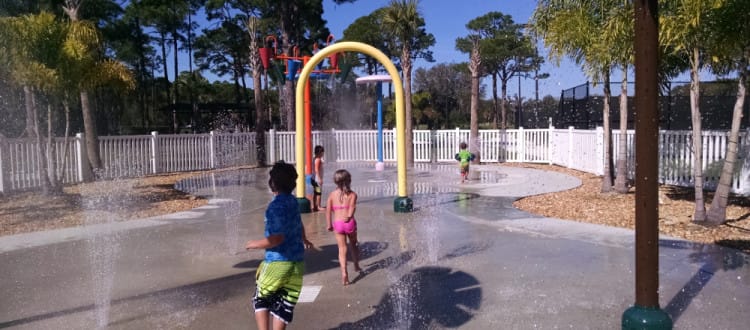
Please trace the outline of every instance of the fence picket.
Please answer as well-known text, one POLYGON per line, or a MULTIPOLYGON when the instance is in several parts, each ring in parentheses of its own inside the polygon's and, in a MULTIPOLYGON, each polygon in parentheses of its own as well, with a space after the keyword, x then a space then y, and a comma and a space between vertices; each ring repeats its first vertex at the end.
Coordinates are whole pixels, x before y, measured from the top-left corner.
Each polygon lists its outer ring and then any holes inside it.
MULTIPOLYGON (((603 130, 550 129, 480 130, 477 141, 470 141, 470 131, 458 129, 432 131, 424 130, 413 130, 414 158, 415 163, 438 162, 453 162, 460 142, 473 143, 483 162, 539 162, 559 165, 591 173, 602 175, 603 130)), ((153 132, 142 136, 107 136, 99 138, 99 148, 104 169, 98 176, 104 178, 130 177, 156 173, 197 170, 252 164, 256 162, 254 133, 226 133, 163 135, 153 132)), ((0 192, 28 189, 40 186, 41 146, 33 139, 3 139, 0 143, 0 192)), ((661 183, 685 186, 692 186, 692 137, 690 131, 660 131, 659 148, 659 179, 661 183)), ((377 161, 377 131, 313 131, 313 145, 322 145, 326 150, 327 161, 377 161)), ((87 164, 84 136, 79 133, 72 140, 67 151, 62 137, 54 140, 49 161, 60 164, 64 182, 73 183, 85 180, 87 164)), ((717 184, 726 150, 728 136, 727 132, 705 131, 702 135, 703 163, 706 188, 713 189, 717 184)), ((267 157, 270 162, 282 159, 290 164, 295 162, 295 132, 277 132, 271 129, 267 134, 267 157)), ((747 154, 750 143, 749 131, 743 131, 739 140, 738 167, 732 182, 732 192, 750 195, 750 161, 747 154)), ((612 151, 621 143, 627 143, 628 179, 634 177, 634 132, 630 130, 623 141, 617 131, 613 131, 612 151)), ((396 161, 396 130, 385 130, 383 135, 384 162, 396 161)), ((612 158, 620 157, 615 151, 612 158)))

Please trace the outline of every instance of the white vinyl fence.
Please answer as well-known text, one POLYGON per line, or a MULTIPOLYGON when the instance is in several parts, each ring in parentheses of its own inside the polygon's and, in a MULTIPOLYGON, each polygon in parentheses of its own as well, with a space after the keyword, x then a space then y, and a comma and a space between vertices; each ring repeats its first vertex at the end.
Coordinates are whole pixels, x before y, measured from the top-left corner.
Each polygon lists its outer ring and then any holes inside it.
MULTIPOLYGON (((529 162, 554 164, 599 175, 603 174, 604 145, 602 128, 592 130, 558 129, 551 127, 543 129, 480 130, 477 141, 471 141, 469 130, 413 130, 414 158, 415 163, 452 162, 461 142, 466 142, 472 150, 477 150, 482 163, 513 162, 529 162)), ((206 134, 115 136, 99 137, 99 147, 103 168, 97 177, 104 178, 134 177, 159 173, 210 169, 256 164, 255 133, 212 133, 206 134)), ((0 139, 0 193, 40 187, 41 149, 34 139, 0 139)), ((326 151, 325 157, 328 161, 349 162, 358 161, 373 162, 377 160, 377 130, 331 130, 313 132, 311 146, 322 145, 326 151)), ((659 142, 659 170, 661 183, 684 186, 692 186, 692 139, 690 131, 661 131, 659 142)), ((52 155, 57 167, 63 170, 65 183, 82 182, 89 174, 85 170, 87 162, 84 137, 80 134, 69 139, 68 148, 64 149, 64 139, 55 139, 52 155)), ((703 133, 703 167, 707 189, 714 189, 718 181, 726 150, 728 132, 707 131, 703 133)), ((266 133, 266 157, 268 163, 280 160, 295 164, 295 132, 279 132, 271 130, 266 133)), ((732 192, 745 195, 750 194, 750 134, 745 130, 740 137, 737 163, 732 184, 732 192)), ((383 154, 385 162, 396 162, 396 130, 384 130, 383 135, 383 154)), ((628 178, 634 178, 634 131, 626 131, 628 178)), ((614 129, 612 152, 616 162, 621 138, 618 131, 614 129)))

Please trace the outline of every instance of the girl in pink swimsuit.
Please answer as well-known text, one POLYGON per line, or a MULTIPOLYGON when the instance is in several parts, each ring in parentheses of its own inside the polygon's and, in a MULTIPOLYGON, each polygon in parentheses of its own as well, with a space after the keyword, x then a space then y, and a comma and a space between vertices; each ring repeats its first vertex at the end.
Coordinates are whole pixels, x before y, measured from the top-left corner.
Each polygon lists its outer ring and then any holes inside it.
POLYGON ((350 250, 350 254, 354 264, 355 271, 362 271, 359 265, 359 252, 357 237, 357 225, 354 216, 356 208, 357 194, 351 190, 351 176, 349 172, 343 169, 335 171, 333 178, 336 186, 336 190, 330 193, 327 200, 326 217, 329 231, 335 232, 339 253, 338 257, 340 265, 343 285, 348 285, 349 281, 347 267, 347 250, 350 250))

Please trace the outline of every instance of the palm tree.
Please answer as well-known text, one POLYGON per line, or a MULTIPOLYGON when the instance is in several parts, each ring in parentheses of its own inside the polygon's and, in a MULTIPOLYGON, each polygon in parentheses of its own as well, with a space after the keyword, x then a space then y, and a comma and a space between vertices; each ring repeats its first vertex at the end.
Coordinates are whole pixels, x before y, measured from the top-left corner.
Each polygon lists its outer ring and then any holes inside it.
POLYGON ((728 201, 729 192, 737 160, 739 133, 748 80, 748 65, 750 65, 750 41, 747 37, 750 33, 750 2, 743 0, 729 0, 712 18, 709 27, 715 37, 708 41, 711 49, 717 50, 717 62, 712 63, 713 71, 723 72, 736 71, 738 75, 737 95, 734 107, 730 132, 727 145, 727 151, 720 177, 711 206, 707 214, 707 220, 712 223, 719 224, 726 222, 726 208, 728 201))
MULTIPOLYGON (((65 12, 76 27, 72 27, 72 30, 79 40, 77 49, 78 57, 81 62, 90 62, 95 55, 94 53, 100 42, 98 35, 92 28, 93 26, 85 22, 79 21, 78 12, 83 0, 65 0, 63 7, 65 12)), ((98 135, 96 127, 95 111, 91 108, 88 91, 84 89, 80 89, 80 97, 84 126, 84 132, 86 140, 86 147, 89 163, 92 169, 96 170, 102 168, 98 144, 98 135)))
POLYGON ((615 1, 612 6, 606 19, 603 35, 605 39, 605 44, 609 45, 610 52, 615 63, 622 68, 622 72, 621 89, 619 99, 619 113, 620 117, 618 153, 616 165, 616 177, 614 183, 614 190, 619 193, 628 193, 627 180, 627 144, 628 100, 628 70, 630 66, 634 61, 633 37, 634 37, 633 5, 631 1, 615 1))
POLYGON ((608 192, 612 190, 612 164, 610 116, 610 110, 609 105, 611 97, 610 86, 610 74, 615 60, 611 52, 611 45, 607 44, 607 40, 602 32, 607 21, 607 13, 611 3, 595 2, 580 0, 561 1, 543 0, 538 3, 532 18, 533 22, 530 26, 544 41, 550 48, 550 56, 558 62, 564 56, 571 56, 578 64, 582 65, 587 75, 594 81, 603 81, 604 98, 603 113, 604 145, 604 175, 602 181, 601 192, 608 192))
POLYGON ((255 124, 256 157, 258 165, 262 167, 266 165, 265 132, 265 126, 264 103, 261 85, 261 77, 262 69, 259 51, 258 39, 263 40, 263 36, 260 35, 258 26, 260 20, 256 17, 252 16, 247 18, 247 27, 250 39, 249 51, 250 65, 253 77, 254 103, 256 113, 255 124))
MULTIPOLYGON (((2 19, 0 26, 8 52, 3 55, 9 66, 12 80, 16 81, 26 89, 27 102, 30 106, 27 122, 31 127, 38 146, 36 150, 40 164, 47 164, 38 168, 38 173, 44 194, 54 193, 54 186, 60 187, 54 179, 51 163, 47 161, 55 158, 50 157, 51 147, 51 126, 48 126, 47 144, 42 143, 43 134, 40 128, 38 109, 42 102, 37 102, 36 94, 50 94, 61 90, 61 76, 55 69, 60 66, 60 55, 68 28, 56 20, 53 14, 45 12, 41 14, 2 19)), ((51 100, 46 100, 48 113, 48 125, 51 124, 52 114, 51 100)))
MULTIPOLYGON (((400 61, 404 83, 405 113, 406 118, 405 127, 406 160, 407 166, 413 166, 413 142, 412 131, 413 127, 412 106, 411 102, 412 98, 411 80, 412 72, 412 59, 435 43, 434 37, 430 34, 426 33, 424 28, 425 23, 418 10, 418 0, 392 0, 389 5, 383 11, 383 19, 384 29, 393 36, 396 41, 397 46, 401 49, 400 61)), ((431 53, 428 58, 431 59, 431 53)))
POLYGON ((708 39, 713 38, 707 29, 707 20, 714 9, 719 7, 724 0, 683 0, 679 1, 660 1, 660 44, 667 49, 688 59, 690 66, 691 81, 690 86, 690 96, 692 127, 693 170, 694 183, 695 207, 693 222, 702 222, 706 220, 706 213, 703 189, 704 184, 702 154, 701 117, 699 104, 700 86, 700 79, 699 72, 704 65, 702 58, 712 54, 707 54, 703 47, 708 39))
POLYGON ((470 152, 476 155, 475 162, 480 162, 481 156, 479 152, 478 112, 479 102, 479 81, 482 75, 482 57, 481 44, 483 37, 486 37, 486 24, 483 24, 484 20, 480 17, 469 22, 466 26, 471 32, 469 36, 456 39, 456 48, 462 51, 470 53, 469 69, 471 77, 470 119, 470 137, 469 146, 470 152))
POLYGON ((65 80, 70 80, 79 93, 83 118, 87 154, 91 168, 95 170, 102 169, 102 163, 99 155, 98 134, 96 127, 95 112, 90 103, 89 91, 108 82, 118 81, 128 88, 132 88, 134 83, 132 74, 122 63, 102 57, 100 49, 102 44, 101 35, 93 23, 84 20, 80 20, 78 14, 83 0, 65 0, 63 7, 64 11, 71 21, 69 34, 66 41, 65 52, 69 59, 65 80))

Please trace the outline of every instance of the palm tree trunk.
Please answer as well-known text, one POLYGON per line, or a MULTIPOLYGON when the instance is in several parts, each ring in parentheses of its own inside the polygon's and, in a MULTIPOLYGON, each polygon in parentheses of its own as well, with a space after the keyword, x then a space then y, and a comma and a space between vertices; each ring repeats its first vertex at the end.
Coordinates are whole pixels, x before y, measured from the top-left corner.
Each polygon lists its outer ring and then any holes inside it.
POLYGON ((605 193, 612 191, 612 176, 611 172, 612 168, 612 148, 610 120, 610 103, 611 99, 610 78, 609 69, 606 69, 604 76, 604 81, 603 88, 604 92, 603 109, 603 121, 604 165, 601 192, 605 193))
POLYGON ((44 195, 49 195, 51 191, 50 190, 50 185, 47 174, 45 173, 47 168, 45 144, 42 141, 42 136, 39 129, 39 120, 37 114, 36 103, 33 109, 33 116, 34 120, 33 124, 34 134, 37 145, 36 151, 38 160, 39 161, 37 170, 37 174, 41 183, 42 189, 44 195))
POLYGON ((87 91, 81 91, 80 93, 81 107, 84 124, 84 131, 85 135, 87 156, 92 170, 100 170, 102 167, 98 147, 98 140, 95 115, 90 105, 89 99, 89 95, 87 91))
POLYGON ((731 183, 733 177, 735 164, 737 160, 737 155, 739 134, 746 91, 745 84, 747 80, 747 61, 741 61, 744 62, 740 65, 737 96, 733 112, 730 134, 728 140, 726 157, 722 169, 718 185, 716 189, 712 203, 707 215, 707 220, 714 224, 723 224, 726 220, 726 211, 731 183))
POLYGON ((68 155, 70 128, 70 106, 66 96, 63 100, 63 107, 65 118, 64 140, 63 144, 62 153, 63 153, 62 162, 61 166, 58 167, 58 172, 57 176, 60 182, 63 182, 65 178, 65 174, 64 170, 66 167, 68 160, 68 155))
POLYGON ((706 213, 703 190, 704 180, 703 175, 702 152, 702 135, 701 116, 699 107, 700 81, 698 69, 699 57, 699 50, 694 47, 691 58, 691 74, 690 99, 692 126, 693 168, 694 184, 695 208, 693 218, 693 222, 702 222, 706 220, 706 213))
POLYGON ((492 75, 493 93, 493 126, 496 130, 498 127, 498 120, 499 114, 497 91, 497 75, 493 73, 492 75))
POLYGON ((34 115, 34 92, 31 86, 25 85, 23 87, 25 99, 26 119, 24 134, 24 136, 29 137, 34 137, 35 135, 34 124, 35 120, 34 115))
POLYGON ((261 167, 266 166, 265 130, 266 130, 265 124, 264 105, 263 95, 261 87, 261 77, 260 68, 254 70, 253 75, 254 96, 255 116, 255 131, 256 157, 257 165, 261 167))
POLYGON ((620 103, 620 107, 619 111, 620 117, 619 133, 618 156, 616 166, 616 175, 614 187, 615 191, 623 194, 628 192, 627 181, 627 130, 628 108, 628 92, 627 65, 623 65, 623 72, 624 72, 621 84, 620 103))
POLYGON ((470 112, 470 133, 469 150, 476 155, 475 159, 475 163, 480 163, 479 146, 478 118, 479 98, 479 85, 481 61, 479 48, 477 40, 474 40, 474 44, 472 48, 470 59, 471 87, 470 112))
POLYGON ((405 45, 402 49, 401 61, 404 78, 404 84, 405 124, 405 139, 406 167, 413 167, 414 163, 413 147, 412 104, 411 77, 411 51, 408 45, 405 45))
POLYGON ((501 116, 500 125, 500 129, 505 130, 507 127, 507 80, 505 80, 501 79, 501 101, 500 106, 501 116))
POLYGON ((49 184, 48 194, 58 194, 62 193, 62 184, 56 174, 57 165, 56 158, 57 151, 54 145, 53 130, 54 114, 52 110, 52 105, 48 103, 47 106, 47 127, 46 158, 47 179, 49 184))
MULTIPOLYGON (((266 167, 265 131, 266 130, 265 123, 266 119, 261 77, 262 69, 262 65, 259 53, 257 28, 258 20, 256 17, 249 17, 247 24, 250 39, 249 54, 249 61, 252 72, 253 81, 255 116, 255 133, 256 155, 256 162, 259 167, 266 167)), ((266 91, 267 89, 267 77, 266 79, 266 91)))

